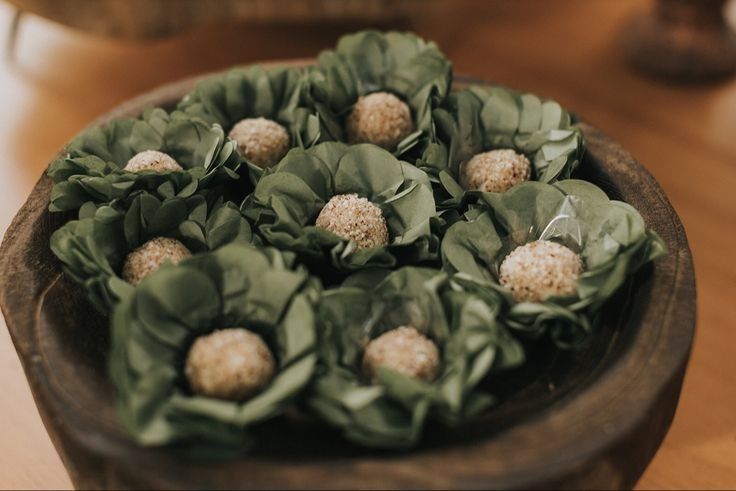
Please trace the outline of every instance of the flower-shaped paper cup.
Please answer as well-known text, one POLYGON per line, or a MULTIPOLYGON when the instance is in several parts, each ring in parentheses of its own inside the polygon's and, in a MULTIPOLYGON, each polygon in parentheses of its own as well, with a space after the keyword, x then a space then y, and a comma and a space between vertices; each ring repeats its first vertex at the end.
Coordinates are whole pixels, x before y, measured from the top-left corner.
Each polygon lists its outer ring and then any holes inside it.
POLYGON ((502 314, 503 319, 510 327, 533 337, 549 335, 559 347, 574 347, 586 341, 595 327, 597 315, 604 304, 624 283, 626 279, 645 264, 665 254, 666 247, 660 237, 646 226, 638 212, 626 203, 609 199, 604 192, 591 183, 570 179, 552 185, 536 182, 523 183, 505 193, 483 193, 478 207, 466 213, 468 220, 456 222, 448 230, 441 245, 444 269, 467 287, 473 284, 482 289, 493 288, 504 296, 509 306, 502 314), (499 270, 504 258, 516 248, 538 240, 546 240, 561 244, 580 256, 583 272, 576 280, 573 294, 550 297, 538 302, 514 302, 511 290, 500 285, 499 270))
POLYGON ((421 155, 433 135, 431 112, 444 100, 449 92, 452 78, 452 65, 434 43, 426 41, 410 33, 364 31, 359 33, 344 36, 339 40, 335 50, 321 53, 316 67, 310 71, 310 95, 321 119, 323 137, 346 142, 345 121, 359 97, 378 92, 387 92, 396 96, 410 108, 414 130, 389 151, 405 158, 421 155))
POLYGON ((373 267, 391 268, 411 264, 420 264, 437 260, 439 256, 439 237, 435 234, 438 227, 433 196, 428 176, 416 167, 396 159, 392 154, 373 145, 363 144, 350 146, 337 142, 325 142, 307 150, 293 149, 280 163, 261 178, 253 193, 243 202, 242 211, 252 222, 255 230, 265 243, 297 253, 301 260, 322 273, 351 271, 373 267), (344 238, 315 225, 320 212, 334 196, 356 194, 380 208, 388 231, 388 245, 360 249, 354 241, 344 238))
POLYGON ((142 189, 161 198, 177 196, 185 198, 200 190, 210 189, 239 179, 237 172, 241 162, 235 143, 227 138, 222 128, 182 114, 169 114, 158 108, 145 112, 141 119, 124 119, 114 120, 101 127, 92 128, 82 133, 67 145, 64 155, 52 162, 47 173, 55 183, 51 192, 49 210, 54 211, 77 210, 89 202, 99 205, 110 204, 142 189), (183 170, 132 172, 124 169, 130 159, 144 151, 158 151, 169 155, 183 170))
POLYGON ((216 249, 231 242, 251 243, 252 237, 250 226, 237 207, 230 203, 208 203, 203 196, 196 194, 187 198, 174 197, 161 200, 145 192, 141 192, 131 197, 129 206, 122 208, 105 205, 100 207, 88 206, 81 210, 80 219, 68 222, 51 235, 51 249, 60 260, 65 274, 84 287, 88 297, 99 311, 108 312, 124 292, 133 287, 120 277, 127 255, 151 239, 163 237, 179 240, 192 254, 216 249))
POLYGON ((311 277, 302 269, 294 269, 291 260, 274 249, 232 244, 213 252, 191 257, 176 266, 166 266, 147 278, 115 307, 112 323, 112 348, 108 367, 117 393, 118 412, 125 427, 136 441, 147 446, 175 445, 178 449, 210 457, 241 452, 254 444, 249 427, 283 413, 311 380, 316 362, 316 336, 313 306, 320 288, 319 281, 311 277), (194 341, 217 330, 235 327, 244 328, 260 336, 274 356, 275 370, 269 384, 251 398, 243 401, 234 401, 199 395, 192 390, 183 369, 186 356, 194 341))
POLYGON ((530 165, 530 180, 549 183, 569 178, 581 162, 584 151, 584 141, 582 131, 573 122, 570 114, 554 101, 541 99, 533 94, 519 92, 499 86, 487 87, 473 86, 468 89, 451 94, 443 106, 432 112, 436 130, 436 139, 427 149, 417 164, 434 177, 439 192, 437 200, 440 208, 456 208, 461 205, 467 193, 478 190, 464 188, 461 184, 462 167, 477 154, 493 150, 508 149, 526 157, 530 165))
MULTIPOLYGON (((218 124, 229 134, 235 125, 244 119, 265 118, 282 126, 288 134, 289 141, 288 148, 309 148, 320 140, 320 123, 316 111, 306 98, 306 76, 304 68, 264 67, 255 65, 236 68, 202 81, 178 104, 177 109, 190 116, 198 118, 210 124, 218 124)), ((251 179, 256 181, 263 171, 257 162, 251 162, 246 155, 241 155, 248 165, 251 179)))
POLYGON ((316 376, 306 400, 308 407, 322 419, 340 430, 347 439, 365 446, 385 448, 407 448, 419 443, 426 421, 433 420, 451 426, 472 417, 487 408, 494 398, 477 386, 488 373, 516 367, 523 362, 524 354, 520 345, 495 318, 502 302, 490 296, 481 297, 451 284, 446 274, 430 268, 405 267, 395 271, 377 273, 384 278, 378 282, 376 272, 359 272, 338 288, 323 292, 318 309, 318 323, 320 327, 320 361, 316 376), (366 346, 372 339, 400 326, 413 327, 439 347, 440 359, 436 377, 432 380, 421 380, 380 365, 375 369, 375 380, 371 381, 361 366, 366 346))

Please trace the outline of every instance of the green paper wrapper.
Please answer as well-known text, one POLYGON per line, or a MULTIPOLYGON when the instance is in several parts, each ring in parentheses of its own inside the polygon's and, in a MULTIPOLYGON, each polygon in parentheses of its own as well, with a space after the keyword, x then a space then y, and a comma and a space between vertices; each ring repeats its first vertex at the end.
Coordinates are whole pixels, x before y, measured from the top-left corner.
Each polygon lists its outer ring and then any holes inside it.
POLYGON ((175 266, 166 266, 147 278, 115 307, 112 325, 112 349, 109 361, 109 371, 117 393, 119 415, 126 429, 142 445, 172 445, 197 455, 208 453, 209 457, 238 453, 254 443, 247 427, 281 414, 311 379, 316 361, 316 336, 313 306, 319 291, 319 282, 300 269, 294 270, 290 260, 275 250, 232 244, 213 252, 192 257, 175 266), (277 371, 269 386, 246 402, 227 401, 191 394, 183 372, 183 366, 190 346, 196 338, 219 328, 244 327, 260 335, 270 348, 277 362, 277 371))
POLYGON ((47 172, 54 182, 50 198, 50 211, 63 211, 76 210, 89 202, 99 205, 110 204, 142 189, 163 199, 175 196, 185 198, 200 190, 212 188, 239 179, 237 172, 241 162, 235 143, 227 139, 221 126, 208 124, 180 113, 170 115, 160 108, 147 110, 140 119, 125 119, 113 120, 103 127, 92 128, 79 135, 66 146, 64 156, 52 162, 47 172), (168 154, 183 167, 185 171, 163 172, 128 172, 123 169, 131 157, 144 150, 157 150, 168 154))
POLYGON ((280 164, 268 171, 259 181, 254 192, 244 201, 242 209, 264 241, 271 245, 296 252, 303 261, 321 273, 352 271, 372 267, 392 268, 398 265, 423 263, 438 260, 439 239, 435 232, 438 227, 433 196, 428 176, 416 167, 398 160, 388 152, 370 144, 348 146, 337 142, 325 142, 308 150, 292 149, 280 164), (389 232, 389 245, 358 250, 355 242, 346 240, 314 225, 317 216, 329 199, 336 195, 355 193, 380 207, 386 220, 389 232))
MULTIPOLYGON (((203 81, 178 104, 177 109, 193 117, 197 117, 210 124, 218 124, 228 132, 242 119, 263 117, 274 121, 286 128, 290 136, 290 147, 309 148, 320 139, 320 127, 319 118, 309 102, 305 97, 306 89, 304 85, 306 80, 304 70, 280 67, 266 68, 256 65, 237 68, 203 81)), ((263 171, 260 167, 246 160, 252 180, 256 181, 263 171)))
POLYGON ((126 208, 105 205, 98 208, 93 205, 85 206, 80 212, 80 219, 68 222, 52 234, 50 242, 52 251, 60 260, 65 274, 84 287, 88 297, 98 310, 107 313, 123 294, 134 287, 120 277, 123 264, 128 254, 147 241, 160 236, 169 237, 180 240, 193 254, 216 249, 231 242, 251 243, 252 237, 250 226, 233 203, 208 203, 203 196, 196 194, 186 198, 174 197, 161 200, 143 191, 131 196, 126 208))
POLYGON ((572 124, 571 116, 556 102, 542 99, 530 93, 523 93, 497 86, 473 86, 468 89, 451 94, 444 105, 433 112, 433 117, 436 128, 436 138, 416 164, 433 176, 438 192, 437 200, 440 208, 453 208, 462 205, 466 192, 459 183, 460 166, 479 153, 496 149, 511 149, 526 156, 532 164, 532 180, 547 183, 569 178, 581 162, 584 151, 583 133, 577 125, 572 124))
POLYGON ((609 199, 604 192, 591 183, 578 180, 565 180, 552 185, 536 182, 523 183, 505 193, 482 193, 479 206, 466 214, 468 221, 457 222, 448 229, 442 244, 442 256, 445 270, 456 275, 452 278, 468 289, 494 289, 503 295, 509 307, 503 314, 503 321, 513 329, 533 337, 548 335, 561 348, 577 347, 586 341, 595 328, 595 317, 607 300, 623 285, 627 278, 645 264, 666 254, 666 246, 655 232, 647 229, 639 213, 628 204, 609 199), (551 297, 540 303, 514 303, 510 291, 498 284, 498 269, 505 256, 516 247, 540 239, 555 241, 580 254, 584 264, 584 272, 577 281, 577 294, 569 297, 551 297))
POLYGON ((321 120, 323 137, 344 142, 344 120, 360 96, 379 91, 392 92, 410 106, 416 131, 398 144, 393 153, 398 156, 421 155, 433 135, 431 112, 449 93, 452 77, 452 65, 434 43, 426 41, 410 33, 365 31, 341 37, 335 50, 322 52, 318 58, 318 65, 310 71, 309 91, 321 120))
POLYGON ((502 300, 489 294, 483 298, 451 284, 446 274, 429 268, 406 267, 393 272, 361 272, 351 277, 339 288, 324 292, 319 303, 318 319, 321 335, 319 368, 307 398, 307 406, 326 422, 340 429, 347 439, 366 446, 385 448, 405 448, 417 445, 427 420, 435 420, 447 425, 454 425, 486 409, 494 400, 476 386, 491 371, 507 369, 520 365, 525 357, 521 347, 495 319, 502 300), (384 367, 377 368, 377 384, 370 384, 361 372, 363 350, 369 340, 400 325, 411 325, 435 342, 443 355, 439 376, 430 383, 411 378, 384 367), (374 281, 381 275, 385 277, 379 282, 374 281))

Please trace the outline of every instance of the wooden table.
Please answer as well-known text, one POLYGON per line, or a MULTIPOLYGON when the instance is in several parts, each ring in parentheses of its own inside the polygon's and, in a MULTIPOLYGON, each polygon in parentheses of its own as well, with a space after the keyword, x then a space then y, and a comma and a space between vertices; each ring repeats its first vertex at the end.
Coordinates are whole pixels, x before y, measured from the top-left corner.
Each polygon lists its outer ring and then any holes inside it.
MULTIPOLYGON (((455 63, 455 69, 555 98, 618 141, 649 168, 665 188, 688 231, 695 258, 699 295, 698 334, 679 409, 668 437, 638 486, 642 489, 671 488, 736 488, 736 326, 732 325, 736 315, 736 230, 736 80, 709 86, 672 87, 643 78, 625 67, 615 38, 625 18, 646 2, 634 0, 517 0, 493 1, 437 1, 430 11, 416 17, 412 29, 437 42, 455 63)), ((128 43, 92 37, 29 16, 23 21, 14 62, 0 61, 0 148, 6 150, 0 166, 0 231, 5 228, 53 154, 91 119, 129 97, 170 80, 205 71, 265 59, 311 56, 334 43, 338 34, 360 26, 264 26, 209 28, 149 44, 128 43)), ((0 488, 68 488, 71 484, 44 430, 6 330, 0 331, 0 488)), ((0 7, 0 26, 7 33, 13 13, 4 3, 0 7)))

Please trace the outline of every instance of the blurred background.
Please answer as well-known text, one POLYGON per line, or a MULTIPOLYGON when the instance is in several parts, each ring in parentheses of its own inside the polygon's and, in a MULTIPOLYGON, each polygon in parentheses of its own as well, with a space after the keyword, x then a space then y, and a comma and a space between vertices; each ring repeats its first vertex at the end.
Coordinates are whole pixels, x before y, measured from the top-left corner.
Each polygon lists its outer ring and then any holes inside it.
MULTIPOLYGON (((695 258, 698 293, 698 333, 678 412, 668 437, 639 484, 639 488, 736 488, 736 336, 736 262, 736 199, 736 52, 733 29, 736 20, 736 3, 717 0, 213 0, 18 0, 0 3, 0 119, 0 234, 4 231, 55 153, 91 120, 129 98, 167 82, 243 63, 315 56, 319 50, 333 46, 340 34, 367 27, 409 29, 436 42, 454 63, 456 73, 468 74, 553 98, 619 142, 653 173, 665 190, 685 224, 695 258)), ((8 333, 2 325, 0 343, 0 488, 69 488, 71 484, 43 428, 8 333)))

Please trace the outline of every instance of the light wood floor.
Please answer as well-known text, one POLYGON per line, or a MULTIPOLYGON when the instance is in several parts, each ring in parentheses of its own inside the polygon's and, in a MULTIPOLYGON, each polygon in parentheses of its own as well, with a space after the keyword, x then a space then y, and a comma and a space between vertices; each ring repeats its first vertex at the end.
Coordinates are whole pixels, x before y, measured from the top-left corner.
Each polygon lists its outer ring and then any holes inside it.
MULTIPOLYGON (((622 21, 645 0, 550 0, 471 1, 445 0, 415 20, 413 28, 426 37, 436 40, 454 62, 457 71, 479 76, 555 98, 616 139, 650 169, 664 187, 685 224, 695 256, 698 287, 698 336, 678 410, 671 432, 639 484, 639 488, 736 488, 736 260, 736 80, 709 86, 671 87, 645 79, 625 67, 615 40, 622 21)), ((30 16, 22 24, 14 63, 0 60, 0 233, 4 230, 52 155, 91 119, 129 97, 178 78, 239 63, 278 58, 311 56, 331 44, 345 27, 242 27, 208 28, 164 41, 146 44, 115 41, 81 34, 30 16)), ((6 329, 0 330, 0 488, 67 488, 71 485, 40 421, 6 329)), ((11 9, 0 3, 0 43, 10 24, 11 9)))

